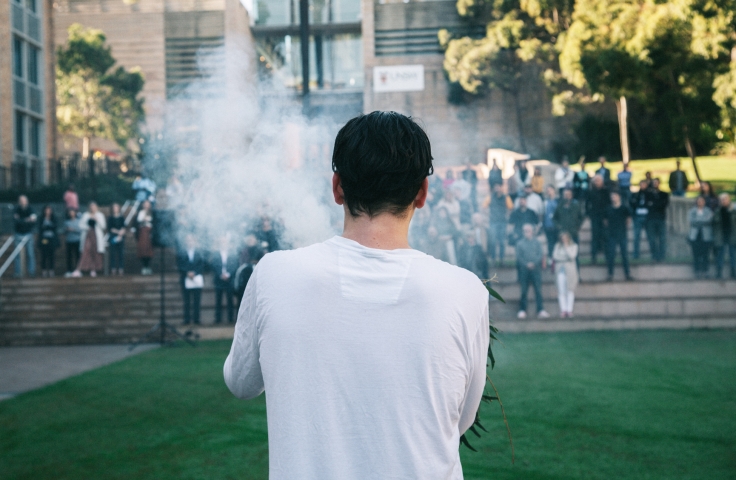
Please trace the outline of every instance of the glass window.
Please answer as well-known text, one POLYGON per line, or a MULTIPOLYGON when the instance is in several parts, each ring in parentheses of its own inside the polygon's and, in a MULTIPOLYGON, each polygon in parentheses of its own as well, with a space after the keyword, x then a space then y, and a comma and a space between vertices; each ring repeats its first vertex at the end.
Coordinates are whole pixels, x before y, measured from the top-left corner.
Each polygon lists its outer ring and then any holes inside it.
MULTIPOLYGON (((359 22, 361 18, 361 0, 309 0, 309 21, 313 24, 342 23, 350 23, 359 22)), ((299 24, 300 8, 300 0, 256 0, 256 25, 282 26, 299 24)))
POLYGON ((25 152, 25 142, 26 134, 25 127, 26 129, 25 115, 18 111, 15 111, 15 147, 18 152, 25 152))
POLYGON ((39 61, 39 51, 36 47, 29 46, 28 51, 28 77, 29 81, 35 85, 38 85, 39 79, 39 61))
POLYGON ((23 41, 17 37, 13 37, 13 74, 19 77, 23 77, 23 41))
POLYGON ((35 13, 37 7, 36 0, 27 0, 26 3, 27 8, 31 11, 35 13))
MULTIPOLYGON (((361 34, 342 34, 327 36, 310 36, 310 89, 324 90, 332 90, 363 87, 363 67, 361 34)), ((276 84, 302 90, 301 50, 299 37, 287 36, 281 37, 257 38, 258 65, 262 78, 271 78, 276 84)))
POLYGON ((40 153, 41 124, 40 120, 31 117, 30 122, 30 136, 29 141, 30 151, 31 155, 38 157, 40 153))

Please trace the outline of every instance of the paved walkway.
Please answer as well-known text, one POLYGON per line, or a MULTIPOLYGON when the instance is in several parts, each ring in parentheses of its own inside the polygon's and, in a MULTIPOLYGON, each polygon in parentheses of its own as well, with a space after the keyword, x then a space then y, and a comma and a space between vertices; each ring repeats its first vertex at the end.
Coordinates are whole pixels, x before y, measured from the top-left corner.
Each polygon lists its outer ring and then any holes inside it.
POLYGON ((10 398, 20 393, 35 389, 87 371, 118 361, 122 359, 158 347, 154 344, 137 346, 131 353, 128 345, 55 346, 13 347, 0 347, 0 400, 10 398))

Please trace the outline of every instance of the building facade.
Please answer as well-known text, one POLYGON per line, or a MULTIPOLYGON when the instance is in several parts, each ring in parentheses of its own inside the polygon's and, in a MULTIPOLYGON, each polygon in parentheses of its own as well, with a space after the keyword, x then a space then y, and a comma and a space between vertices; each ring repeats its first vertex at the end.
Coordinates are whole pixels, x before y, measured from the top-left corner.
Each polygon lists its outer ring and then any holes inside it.
POLYGON ((45 0, 5 0, 0 3, 0 189, 14 188, 23 189, 44 183, 46 178, 46 159, 54 153, 55 126, 53 48, 49 34, 52 17, 49 10, 51 3, 45 0))

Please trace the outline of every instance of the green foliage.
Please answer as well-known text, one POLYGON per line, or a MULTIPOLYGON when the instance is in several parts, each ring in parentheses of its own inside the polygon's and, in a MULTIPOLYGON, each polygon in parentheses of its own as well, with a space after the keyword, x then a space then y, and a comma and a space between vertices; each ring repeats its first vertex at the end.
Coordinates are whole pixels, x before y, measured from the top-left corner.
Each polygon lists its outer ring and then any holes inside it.
POLYGON ((139 69, 126 70, 122 67, 114 68, 115 62, 102 30, 87 29, 78 24, 73 24, 68 31, 68 43, 57 50, 58 62, 56 72, 57 102, 57 119, 60 133, 82 138, 98 137, 115 141, 121 148, 127 149, 128 140, 135 140, 140 134, 140 126, 144 119, 143 100, 140 96, 144 83, 143 77, 139 69))

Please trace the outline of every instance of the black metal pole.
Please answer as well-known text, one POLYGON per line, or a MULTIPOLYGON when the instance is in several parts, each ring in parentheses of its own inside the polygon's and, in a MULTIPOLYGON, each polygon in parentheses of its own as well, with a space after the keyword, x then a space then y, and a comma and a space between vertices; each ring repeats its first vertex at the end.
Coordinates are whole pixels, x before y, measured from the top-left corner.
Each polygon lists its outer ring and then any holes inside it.
POLYGON ((309 112, 309 80, 310 74, 309 69, 310 65, 309 56, 309 39, 310 35, 309 28, 309 0, 299 0, 300 12, 300 36, 302 64, 302 81, 303 109, 306 116, 309 112))

